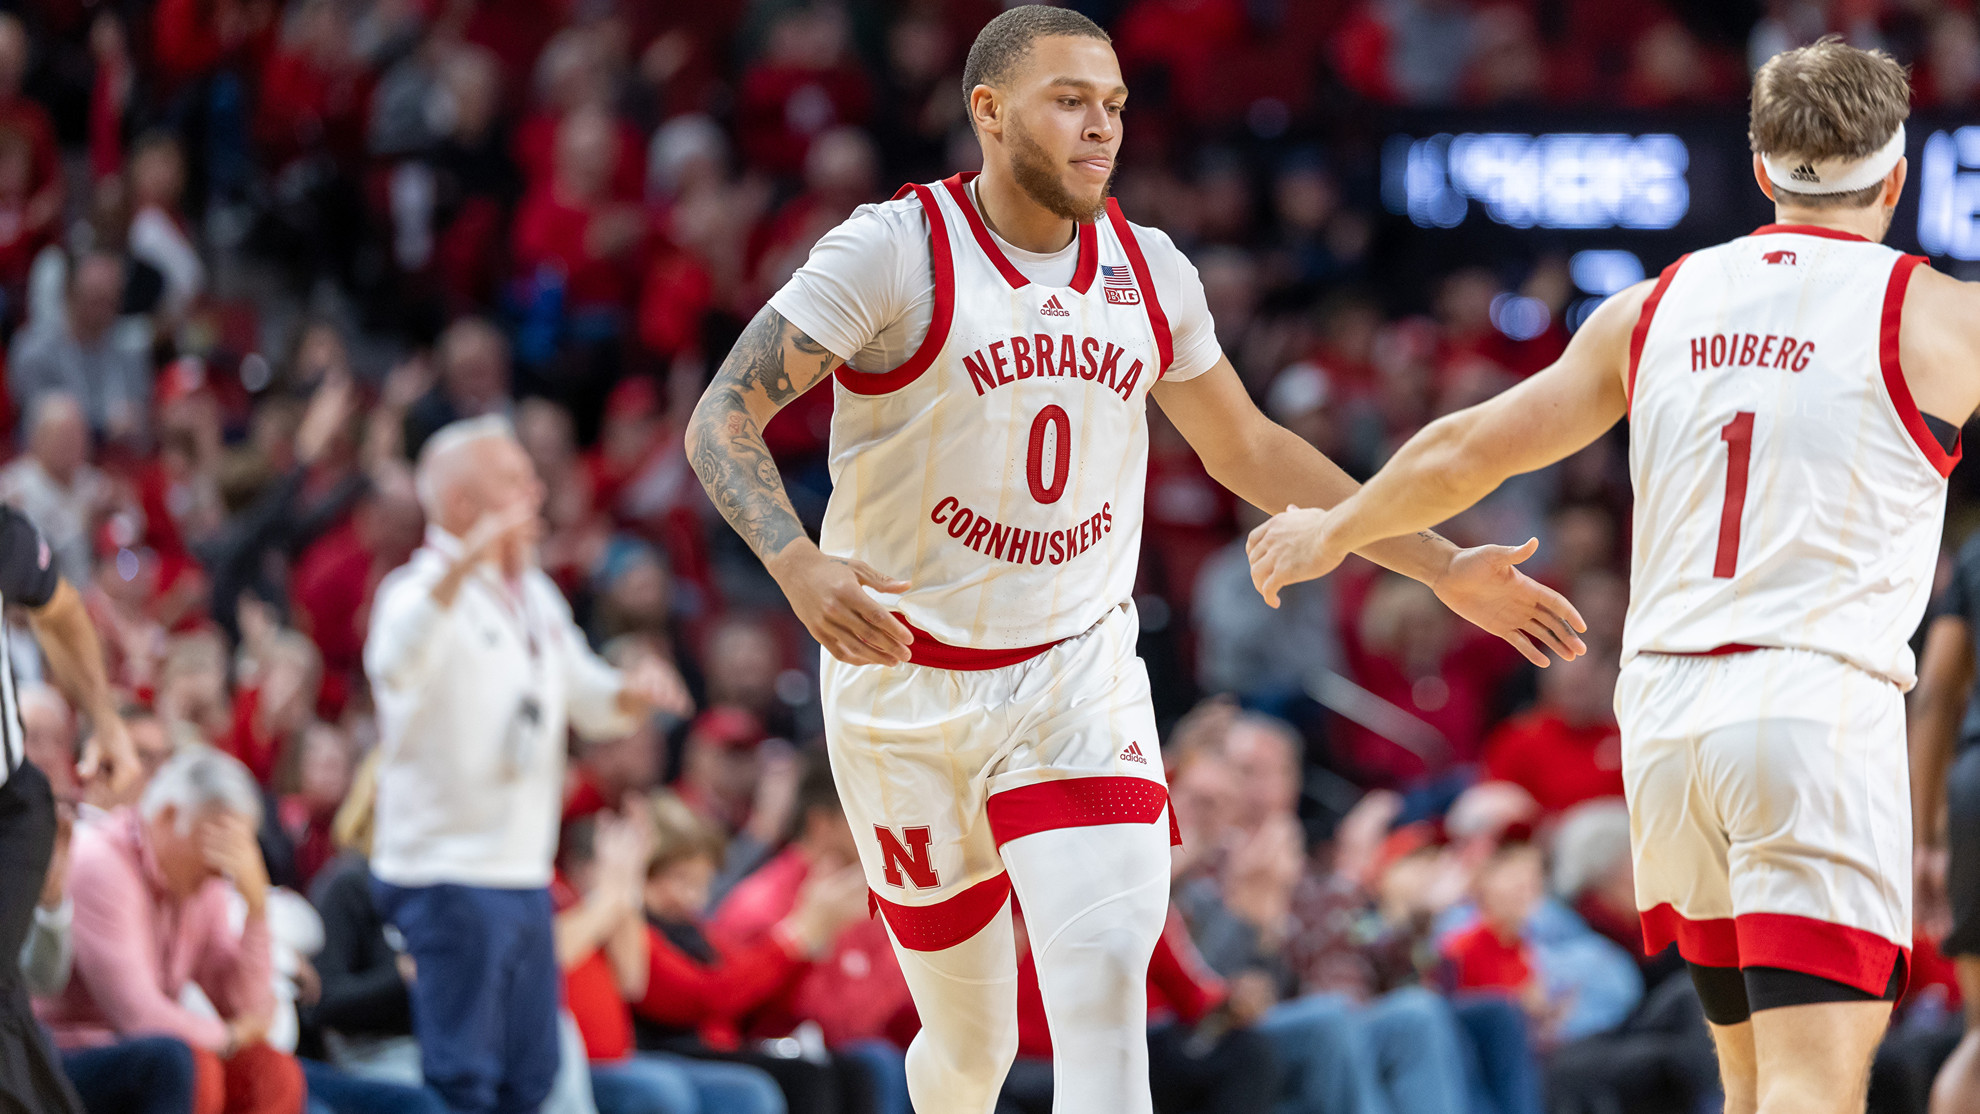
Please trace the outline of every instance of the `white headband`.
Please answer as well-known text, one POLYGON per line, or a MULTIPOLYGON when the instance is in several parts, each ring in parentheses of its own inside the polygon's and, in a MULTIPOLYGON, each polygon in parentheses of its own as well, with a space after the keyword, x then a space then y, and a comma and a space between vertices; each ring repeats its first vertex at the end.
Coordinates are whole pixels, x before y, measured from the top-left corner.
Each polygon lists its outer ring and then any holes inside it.
POLYGON ((1780 159, 1767 155, 1761 156, 1768 178, 1775 186, 1798 194, 1816 196, 1849 193, 1868 188, 1882 181, 1904 155, 1906 134, 1901 123, 1887 143, 1880 149, 1860 159, 1835 158, 1817 161, 1780 159))

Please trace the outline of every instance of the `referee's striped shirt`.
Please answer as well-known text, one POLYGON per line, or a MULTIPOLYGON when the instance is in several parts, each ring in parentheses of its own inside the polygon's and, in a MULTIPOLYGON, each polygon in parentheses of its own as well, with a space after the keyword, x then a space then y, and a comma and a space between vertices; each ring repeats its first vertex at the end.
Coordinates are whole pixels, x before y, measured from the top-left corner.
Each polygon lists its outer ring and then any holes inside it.
MULTIPOLYGON (((0 604, 18 603, 35 609, 51 601, 60 580, 48 544, 37 529, 18 509, 0 504, 0 604)), ((0 758, 0 783, 4 783, 25 760, 25 741, 13 672, 9 628, 0 621, 0 758)))

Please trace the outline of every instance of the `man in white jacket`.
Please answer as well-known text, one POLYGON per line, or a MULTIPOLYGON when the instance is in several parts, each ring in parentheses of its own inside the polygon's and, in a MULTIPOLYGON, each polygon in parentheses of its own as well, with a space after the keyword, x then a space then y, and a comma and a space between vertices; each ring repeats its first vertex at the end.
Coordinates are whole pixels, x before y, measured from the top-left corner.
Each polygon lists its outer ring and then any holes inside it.
POLYGON ((379 585, 364 655, 383 734, 372 874, 381 913, 399 929, 417 968, 413 1010, 426 1080, 456 1112, 535 1111, 549 1090, 557 1069, 558 970, 553 952, 550 883, 561 803, 567 724, 592 737, 629 731, 640 715, 659 708, 685 712, 687 698, 677 675, 655 663, 621 674, 592 653, 558 589, 533 560, 545 489, 504 417, 456 422, 433 435, 421 454, 416 483, 429 525, 424 546, 379 585))

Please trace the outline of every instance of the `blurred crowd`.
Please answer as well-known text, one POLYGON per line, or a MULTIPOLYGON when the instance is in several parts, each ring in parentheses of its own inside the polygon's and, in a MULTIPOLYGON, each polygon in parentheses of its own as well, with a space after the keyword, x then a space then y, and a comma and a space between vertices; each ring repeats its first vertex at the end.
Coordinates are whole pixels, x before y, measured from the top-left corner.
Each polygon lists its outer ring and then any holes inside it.
MULTIPOLYGON (((815 651, 764 573, 708 506, 682 455, 682 421, 734 336, 829 227, 898 186, 975 166, 959 85, 963 52, 997 0, 735 0, 19 0, 0 16, 0 331, 6 357, 0 497, 29 513, 96 620, 149 772, 198 785, 256 837, 190 852, 144 817, 77 796, 77 722, 17 638, 30 749, 77 814, 45 893, 50 953, 33 954, 41 1011, 82 1087, 98 1051, 150 1056, 170 1111, 423 1108, 418 1093, 350 1098, 353 1080, 418 1081, 405 988, 417 977, 365 888, 375 721, 361 663, 372 592, 423 540, 409 460, 452 420, 507 413, 550 495, 541 558, 596 647, 617 664, 659 658, 685 677, 697 711, 573 749, 556 895, 569 1035, 557 1110, 907 1113, 899 1054, 917 1024, 821 759, 815 651), (223 1085, 173 1069, 172 1040, 254 1063, 223 1085), (239 935, 239 907, 267 901, 271 940, 239 935)), ((1139 607, 1182 841, 1171 922, 1149 977, 1158 1106, 1165 1112, 1686 1112, 1713 1108, 1716 1069, 1695 999, 1675 957, 1640 955, 1612 698, 1626 589, 1629 489, 1620 435, 1502 490, 1448 530, 1459 542, 1542 540, 1531 571, 1579 604, 1592 653, 1542 672, 1443 610, 1427 588, 1360 563, 1267 609, 1250 586, 1241 537, 1260 518, 1216 485, 1155 408, 1139 607)), ((1167 230, 1197 263, 1224 348, 1266 411, 1362 477, 1422 424, 1544 367, 1566 344, 1572 281, 1558 258, 1419 275, 1422 311, 1401 312, 1365 285, 1379 226, 1362 117, 1385 106, 1740 107, 1750 65, 1833 30, 1911 63, 1921 105, 1980 102, 1980 22, 1957 0, 1651 0, 1080 0, 1111 31, 1134 97, 1119 196, 1131 217, 1167 230)), ((1910 993, 1878 1069, 1872 1109, 1916 1111, 1959 1029, 1952 982, 1922 938, 1910 993)), ((801 517, 823 514, 831 393, 813 391, 766 431, 801 517)), ((1029 973, 1009 1111, 1049 1109, 1051 1041, 1029 973)))

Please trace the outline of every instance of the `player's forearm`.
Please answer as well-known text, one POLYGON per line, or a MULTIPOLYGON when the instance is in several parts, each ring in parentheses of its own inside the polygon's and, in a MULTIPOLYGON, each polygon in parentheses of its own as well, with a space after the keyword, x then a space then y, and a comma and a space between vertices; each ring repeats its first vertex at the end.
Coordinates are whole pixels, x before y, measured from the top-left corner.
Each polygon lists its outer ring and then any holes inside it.
POLYGON ((731 390, 723 388, 718 380, 703 397, 690 420, 686 445, 690 462, 715 507, 766 565, 790 544, 806 535, 786 492, 780 474, 758 426, 731 390))
POLYGON ((1468 452, 1462 412, 1434 422, 1408 441, 1372 479, 1327 517, 1324 545, 1328 552, 1367 552, 1372 545, 1394 544, 1456 516, 1492 492, 1506 479, 1482 454, 1468 452))
POLYGON ((766 565, 806 534, 786 494, 781 475, 762 436, 762 427, 780 409, 833 371, 839 360, 768 305, 747 326, 691 415, 685 437, 689 461, 717 509, 766 565))
POLYGON ((80 596, 66 581, 62 581, 47 605, 30 613, 30 622, 47 663, 50 676, 78 708, 93 720, 115 714, 99 639, 80 596))
MULTIPOLYGON (((1353 497, 1361 486, 1330 459, 1295 434, 1275 424, 1263 423, 1258 435, 1238 440, 1244 451, 1242 459, 1205 464, 1220 483, 1259 509, 1275 514, 1293 506, 1333 509, 1353 497)), ((1425 530, 1398 537, 1387 536, 1352 550, 1379 565, 1427 584, 1435 582, 1457 548, 1436 533, 1425 530)))

